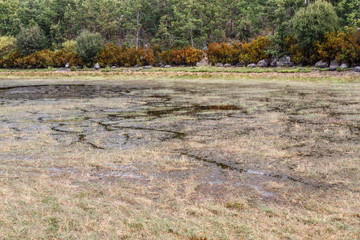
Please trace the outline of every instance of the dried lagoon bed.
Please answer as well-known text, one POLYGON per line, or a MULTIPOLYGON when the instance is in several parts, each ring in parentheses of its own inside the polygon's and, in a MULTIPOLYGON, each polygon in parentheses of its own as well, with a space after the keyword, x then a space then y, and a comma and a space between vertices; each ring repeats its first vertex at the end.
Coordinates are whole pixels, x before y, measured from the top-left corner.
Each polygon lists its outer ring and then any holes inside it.
POLYGON ((22 72, 0 72, 0 221, 0 238, 11 239, 194 239, 359 239, 360 231, 360 113, 360 75, 353 73, 212 73, 157 72, 118 73, 86 72, 66 73, 22 72))

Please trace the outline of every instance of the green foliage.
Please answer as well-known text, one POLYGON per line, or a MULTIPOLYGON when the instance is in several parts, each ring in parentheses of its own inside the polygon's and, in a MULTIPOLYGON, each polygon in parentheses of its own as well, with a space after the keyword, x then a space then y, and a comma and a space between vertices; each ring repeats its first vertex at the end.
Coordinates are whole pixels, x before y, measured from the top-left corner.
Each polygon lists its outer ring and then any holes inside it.
POLYGON ((295 15, 291 22, 292 33, 296 39, 299 46, 305 49, 310 49, 316 41, 321 40, 325 33, 333 31, 337 29, 338 22, 338 18, 335 11, 333 6, 330 3, 320 0, 314 3, 310 4, 305 8, 300 9, 295 15))
POLYGON ((21 54, 25 56, 29 55, 37 51, 38 51, 42 50, 46 48, 48 43, 43 30, 36 24, 35 26, 28 28, 21 28, 20 32, 19 33, 16 37, 16 46, 21 54))
POLYGON ((79 55, 85 62, 89 62, 93 60, 93 59, 102 48, 103 46, 103 40, 100 34, 96 33, 92 33, 86 30, 85 29, 76 39, 77 42, 76 47, 76 51, 79 55))
POLYGON ((77 41, 73 40, 68 40, 62 43, 62 45, 63 49, 67 51, 71 51, 75 52, 76 51, 77 41))
POLYGON ((6 56, 8 54, 16 49, 15 42, 15 38, 11 37, 3 36, 1 37, 0 38, 0 57, 6 56))

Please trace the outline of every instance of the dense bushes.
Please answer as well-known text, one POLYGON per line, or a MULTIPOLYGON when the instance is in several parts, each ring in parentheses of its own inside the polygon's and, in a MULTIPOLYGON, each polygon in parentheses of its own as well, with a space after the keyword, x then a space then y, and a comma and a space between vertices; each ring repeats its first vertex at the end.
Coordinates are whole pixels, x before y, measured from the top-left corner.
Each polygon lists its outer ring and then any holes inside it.
MULTIPOLYGON (((89 55, 84 59, 75 50, 80 45, 75 41, 68 41, 63 44, 63 49, 55 51, 47 50, 41 50, 25 56, 15 47, 14 39, 9 37, 0 37, 0 67, 5 68, 33 68, 64 67, 68 62, 70 66, 94 65, 97 61, 101 67, 111 66, 126 67, 150 65, 157 66, 162 64, 178 66, 192 66, 199 62, 204 58, 206 53, 209 63, 213 65, 220 63, 228 63, 234 65, 238 64, 245 65, 259 62, 260 60, 272 58, 271 51, 267 51, 271 44, 271 40, 267 37, 260 36, 249 43, 244 42, 228 44, 226 43, 211 43, 205 53, 201 50, 190 47, 186 47, 181 49, 171 48, 168 50, 163 50, 158 46, 155 45, 147 49, 133 47, 129 48, 117 46, 111 43, 104 45, 101 50, 97 52, 96 56, 89 59, 89 55)), ((301 46, 293 35, 286 37, 284 42, 285 50, 291 57, 292 62, 296 64, 312 64, 320 60, 329 62, 335 60, 341 63, 347 63, 351 65, 355 65, 360 63, 360 32, 355 29, 348 28, 344 31, 325 33, 323 40, 317 42, 312 46, 310 50, 301 46)), ((97 51, 92 51, 92 55, 96 52, 97 51)))
POLYGON ((226 63, 234 65, 240 63, 242 64, 255 63, 259 62, 260 60, 269 58, 265 50, 270 46, 270 40, 266 37, 261 36, 249 43, 244 42, 240 43, 235 43, 231 44, 221 43, 222 44, 216 43, 210 44, 206 52, 210 63, 214 65, 214 64, 219 63, 226 63))
POLYGON ((79 36, 76 40, 76 51, 82 59, 86 62, 90 62, 97 54, 101 49, 103 46, 103 41, 101 35, 98 33, 92 33, 86 30, 79 35, 79 36))
POLYGON ((194 48, 188 47, 186 47, 182 49, 172 49, 165 51, 161 52, 159 58, 160 56, 160 60, 163 64, 176 65, 184 65, 191 66, 196 65, 196 63, 202 60, 204 53, 200 50, 194 48))

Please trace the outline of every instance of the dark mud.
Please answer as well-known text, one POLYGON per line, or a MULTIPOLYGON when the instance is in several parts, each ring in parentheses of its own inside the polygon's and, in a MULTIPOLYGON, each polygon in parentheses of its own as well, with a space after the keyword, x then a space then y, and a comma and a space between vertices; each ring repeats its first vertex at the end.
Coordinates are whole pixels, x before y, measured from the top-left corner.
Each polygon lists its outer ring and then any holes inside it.
MULTIPOLYGON (((21 113, 16 118, 0 112, 0 120, 2 125, 18 133, 27 132, 31 133, 39 129, 46 128, 61 147, 72 147, 76 144, 98 151, 106 151, 112 149, 134 149, 145 146, 160 147, 164 144, 180 144, 184 146, 179 150, 176 146, 168 151, 220 169, 255 176, 264 182, 270 179, 277 179, 284 182, 296 183, 313 188, 327 189, 342 186, 327 180, 328 176, 317 175, 313 178, 295 171, 301 161, 329 161, 333 158, 357 158, 360 154, 354 150, 360 139, 360 97, 355 89, 342 89, 332 88, 326 89, 271 84, 225 85, 217 84, 209 85, 197 84, 186 86, 170 85, 166 86, 142 84, 134 85, 120 85, 57 84, 51 85, 8 86, 0 87, 0 106, 42 105, 46 106, 61 102, 61 112, 29 111, 21 113), (276 135, 277 150, 286 151, 287 157, 253 153, 247 155, 242 152, 225 150, 226 144, 215 150, 211 143, 222 140, 228 144, 243 136, 254 138, 272 139, 276 135), (288 161, 286 165, 272 166, 275 160, 288 161), (220 162, 216 154, 224 154, 220 162), (192 145, 200 145, 195 152, 192 145), (82 104, 78 107, 72 100, 82 104), (277 120, 270 120, 273 115, 277 120)), ((109 170, 91 173, 95 176, 106 179, 120 177, 130 173, 109 170)), ((253 184, 253 180, 242 182, 241 186, 250 186, 262 191, 269 197, 273 195, 253 184)), ((261 147, 271 142, 254 142, 261 147)))

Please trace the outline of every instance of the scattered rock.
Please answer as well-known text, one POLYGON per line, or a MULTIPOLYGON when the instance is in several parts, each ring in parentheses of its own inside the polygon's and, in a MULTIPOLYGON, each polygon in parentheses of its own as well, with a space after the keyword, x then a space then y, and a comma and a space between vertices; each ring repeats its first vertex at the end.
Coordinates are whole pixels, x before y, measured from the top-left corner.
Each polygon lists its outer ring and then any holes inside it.
POLYGON ((257 67, 259 67, 264 68, 269 66, 269 60, 265 59, 262 60, 257 63, 257 67))
POLYGON ((249 64, 247 67, 250 68, 255 68, 256 66, 256 64, 254 63, 249 64))
POLYGON ((151 66, 145 66, 144 65, 143 70, 151 69, 151 66))
POLYGON ((340 67, 341 69, 345 70, 349 68, 349 65, 345 63, 342 63, 340 67))
POLYGON ((76 69, 82 69, 82 66, 76 66, 76 69))
POLYGON ((202 62, 198 62, 196 65, 196 67, 202 67, 202 62))
POLYGON ((302 67, 298 69, 301 71, 306 70, 302 67))
POLYGON ((237 67, 243 67, 244 65, 244 63, 240 62, 235 65, 237 67))
POLYGON ((318 68, 321 68, 322 69, 330 67, 329 66, 329 64, 328 63, 321 60, 321 61, 318 62, 314 65, 318 68))
POLYGON ((135 71, 140 71, 142 69, 140 67, 136 67, 132 70, 135 71))
POLYGON ((217 67, 223 67, 225 66, 221 63, 217 63, 216 66, 217 67))
POLYGON ((319 71, 319 69, 318 68, 314 68, 313 71, 319 71))
POLYGON ((165 65, 164 68, 171 68, 171 66, 169 65, 165 65))
POLYGON ((232 65, 228 63, 227 63, 223 66, 227 68, 233 67, 232 66, 232 65))
POLYGON ((358 66, 359 67, 354 67, 354 72, 360 73, 360 67, 358 66))
POLYGON ((65 68, 70 68, 70 64, 68 63, 66 63, 65 66, 65 68))
POLYGON ((99 70, 101 68, 99 64, 100 63, 96 63, 94 66, 95 71, 96 70, 99 70))
POLYGON ((113 70, 117 68, 116 66, 112 66, 111 69, 113 70))
POLYGON ((290 67, 295 67, 295 64, 292 62, 291 62, 287 65, 290 67))
POLYGON ((335 71, 339 68, 339 64, 336 60, 332 60, 334 61, 331 61, 329 69, 331 71, 335 71))
POLYGON ((128 70, 123 70, 123 73, 127 73, 131 71, 128 70))

